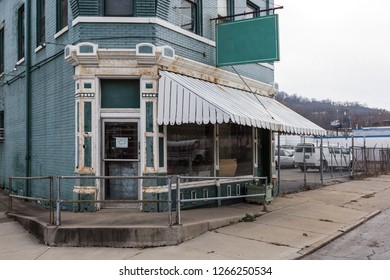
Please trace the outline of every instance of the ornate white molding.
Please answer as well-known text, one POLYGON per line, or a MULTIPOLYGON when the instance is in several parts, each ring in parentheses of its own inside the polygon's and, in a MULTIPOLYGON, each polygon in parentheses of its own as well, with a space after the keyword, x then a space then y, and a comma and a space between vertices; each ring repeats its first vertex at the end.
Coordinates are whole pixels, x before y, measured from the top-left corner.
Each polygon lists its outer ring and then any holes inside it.
POLYGON ((80 65, 84 67, 88 67, 88 73, 97 75, 101 74, 102 68, 106 74, 106 70, 112 68, 112 73, 128 73, 128 68, 133 68, 132 74, 137 73, 152 74, 158 68, 200 79, 226 86, 237 88, 242 90, 249 91, 266 96, 275 96, 275 88, 271 85, 252 79, 240 76, 234 73, 225 70, 176 55, 173 49, 168 46, 155 46, 142 43, 137 45, 135 49, 99 49, 97 45, 90 43, 81 43, 77 45, 69 45, 65 47, 65 58, 71 65, 76 66, 80 65), (143 53, 140 49, 145 46, 150 48, 150 53, 143 53), (79 51, 82 47, 85 51, 79 51))

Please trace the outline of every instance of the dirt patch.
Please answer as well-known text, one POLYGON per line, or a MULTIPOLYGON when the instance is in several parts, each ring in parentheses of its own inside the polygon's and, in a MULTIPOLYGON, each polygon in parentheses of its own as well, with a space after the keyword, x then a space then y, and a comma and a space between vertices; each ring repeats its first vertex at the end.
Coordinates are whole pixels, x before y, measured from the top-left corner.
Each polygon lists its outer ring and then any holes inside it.
POLYGON ((371 198, 375 196, 375 193, 369 193, 371 194, 367 194, 363 196, 361 197, 363 198, 371 198))

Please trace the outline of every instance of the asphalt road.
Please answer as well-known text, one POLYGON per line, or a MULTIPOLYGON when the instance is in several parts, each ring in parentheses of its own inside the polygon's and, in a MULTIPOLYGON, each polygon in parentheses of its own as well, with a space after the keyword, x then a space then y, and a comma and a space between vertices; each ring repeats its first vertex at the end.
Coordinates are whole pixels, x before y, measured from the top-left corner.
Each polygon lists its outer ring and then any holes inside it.
POLYGON ((386 209, 376 216, 353 230, 311 254, 304 257, 305 260, 390 260, 390 238, 389 234, 390 230, 390 223, 388 222, 390 217, 390 209, 386 209))

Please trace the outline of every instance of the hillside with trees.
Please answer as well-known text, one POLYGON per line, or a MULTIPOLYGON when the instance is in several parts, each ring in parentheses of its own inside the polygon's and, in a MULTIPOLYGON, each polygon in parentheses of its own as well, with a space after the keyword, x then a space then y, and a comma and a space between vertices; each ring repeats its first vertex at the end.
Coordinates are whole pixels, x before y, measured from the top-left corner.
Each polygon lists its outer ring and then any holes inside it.
POLYGON ((327 130, 359 128, 363 127, 386 126, 390 126, 390 111, 382 109, 372 108, 367 107, 357 102, 336 102, 328 99, 324 100, 309 99, 295 94, 291 95, 284 92, 279 92, 276 96, 276 100, 323 128, 327 130))

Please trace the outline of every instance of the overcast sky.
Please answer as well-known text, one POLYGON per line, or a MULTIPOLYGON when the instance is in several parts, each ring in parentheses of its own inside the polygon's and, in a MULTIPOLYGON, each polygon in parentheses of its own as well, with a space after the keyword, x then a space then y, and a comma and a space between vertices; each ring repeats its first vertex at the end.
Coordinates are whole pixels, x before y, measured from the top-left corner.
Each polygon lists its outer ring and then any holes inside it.
POLYGON ((290 94, 296 94, 310 99, 314 98, 318 100, 329 99, 336 101, 356 101, 367 106, 390 110, 390 1, 386 0, 287 0, 274 3, 285 8, 276 11, 279 15, 280 57, 280 61, 275 63, 275 80, 279 85, 279 90, 290 94))

